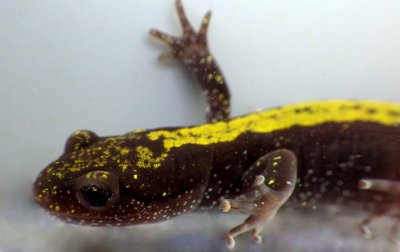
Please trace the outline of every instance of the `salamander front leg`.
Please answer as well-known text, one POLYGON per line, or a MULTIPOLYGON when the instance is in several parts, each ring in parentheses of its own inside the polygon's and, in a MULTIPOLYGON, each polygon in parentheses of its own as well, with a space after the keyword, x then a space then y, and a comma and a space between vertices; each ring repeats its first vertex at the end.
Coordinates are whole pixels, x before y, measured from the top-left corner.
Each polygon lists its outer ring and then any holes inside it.
POLYGON ((241 224, 231 229, 225 236, 225 240, 229 249, 233 249, 235 245, 234 237, 251 230, 252 232, 252 240, 257 243, 261 243, 262 239, 259 234, 267 222, 273 218, 281 206, 285 203, 292 193, 294 189, 297 177, 297 160, 294 153, 285 149, 281 149, 269 153, 258 159, 248 170, 242 177, 243 193, 234 199, 222 199, 221 204, 222 212, 227 212, 234 209, 250 214, 250 216, 241 224))
POLYGON ((154 37, 159 39, 165 43, 171 48, 170 52, 161 54, 159 59, 174 59, 182 61, 187 68, 197 79, 207 99, 207 118, 208 122, 215 122, 229 119, 230 109, 230 94, 224 77, 215 59, 211 54, 208 48, 207 41, 207 32, 211 16, 211 12, 207 12, 202 21, 201 27, 197 33, 187 19, 181 0, 177 0, 176 5, 177 11, 183 31, 182 36, 172 36, 155 29, 150 30, 150 34, 154 37))

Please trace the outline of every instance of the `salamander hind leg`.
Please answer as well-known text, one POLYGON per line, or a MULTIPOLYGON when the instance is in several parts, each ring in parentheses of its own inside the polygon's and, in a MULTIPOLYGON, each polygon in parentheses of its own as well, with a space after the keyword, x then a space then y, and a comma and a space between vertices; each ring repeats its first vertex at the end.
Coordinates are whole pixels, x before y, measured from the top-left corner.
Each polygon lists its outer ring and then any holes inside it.
POLYGON ((233 209, 241 211, 250 214, 250 215, 244 222, 230 230, 225 236, 225 240, 229 249, 233 249, 235 245, 234 237, 251 230, 252 235, 252 240, 257 243, 260 243, 262 239, 259 234, 267 222, 273 218, 281 206, 285 203, 292 193, 294 189, 297 177, 297 159, 293 152, 285 149, 281 149, 269 153, 259 158, 248 170, 242 177, 242 193, 237 197, 233 199, 223 199, 221 202, 221 208, 223 212, 227 212, 233 209))
POLYGON ((159 59, 174 59, 182 61, 187 68, 197 79, 207 100, 207 118, 208 122, 215 122, 229 119, 230 109, 230 94, 224 77, 216 61, 209 51, 207 43, 207 32, 212 12, 208 11, 202 21, 201 27, 198 32, 195 31, 187 18, 181 2, 182 1, 176 0, 176 6, 183 32, 182 36, 172 36, 155 29, 150 30, 150 34, 154 37, 159 39, 167 44, 171 48, 170 52, 161 54, 159 59))

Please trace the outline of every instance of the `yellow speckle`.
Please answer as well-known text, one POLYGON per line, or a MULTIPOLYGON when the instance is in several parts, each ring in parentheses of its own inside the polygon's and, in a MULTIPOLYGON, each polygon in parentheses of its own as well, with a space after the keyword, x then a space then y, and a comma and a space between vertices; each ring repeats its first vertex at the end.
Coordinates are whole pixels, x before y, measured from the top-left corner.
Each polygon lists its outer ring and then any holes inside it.
POLYGON ((60 172, 58 172, 54 174, 57 178, 61 179, 65 176, 64 175, 63 173, 59 171, 60 172))
POLYGON ((131 163, 130 165, 129 161, 126 160, 120 164, 120 166, 123 172, 124 172, 129 168, 131 167, 131 163))
POLYGON ((138 175, 136 174, 134 174, 133 177, 135 180, 138 179, 138 175))
POLYGON ((121 155, 127 155, 130 151, 130 149, 128 148, 122 148, 120 151, 121 155))
POLYGON ((56 195, 57 193, 57 186, 53 186, 50 191, 52 195, 56 195))
POLYGON ((166 192, 162 192, 164 193, 161 195, 165 197, 167 194, 166 192))
POLYGON ((274 167, 279 165, 279 163, 275 161, 271 164, 274 166, 274 167))
POLYGON ((107 164, 107 160, 100 160, 96 159, 95 162, 95 166, 98 167, 103 167, 107 164))
POLYGON ((55 206, 54 210, 56 211, 60 211, 60 207, 58 206, 59 205, 55 206))
POLYGON ((44 195, 40 194, 35 197, 38 202, 41 202, 43 198, 43 196, 44 195))
POLYGON ((271 185, 275 183, 275 179, 271 179, 270 181, 269 179, 268 185, 271 185))
POLYGON ((213 57, 210 55, 208 55, 206 59, 207 64, 208 63, 211 63, 213 61, 213 57))
POLYGON ((212 73, 209 73, 207 77, 209 81, 210 80, 214 78, 212 77, 214 77, 212 73))
POLYGON ((218 74, 218 75, 215 76, 215 79, 217 83, 222 84, 223 84, 223 77, 222 76, 218 74))
POLYGON ((67 169, 70 170, 68 171, 75 173, 73 172, 77 172, 81 170, 81 168, 72 167, 67 169))

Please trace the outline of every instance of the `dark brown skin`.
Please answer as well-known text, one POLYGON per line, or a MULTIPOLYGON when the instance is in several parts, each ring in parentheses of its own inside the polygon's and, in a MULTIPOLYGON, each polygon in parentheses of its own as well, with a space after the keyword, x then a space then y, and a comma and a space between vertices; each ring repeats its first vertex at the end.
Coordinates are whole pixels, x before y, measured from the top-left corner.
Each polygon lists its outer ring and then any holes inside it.
MULTIPOLYGON (((174 37, 152 29, 151 34, 165 42, 171 47, 171 52, 160 57, 181 60, 199 81, 208 102, 207 124, 193 127, 167 128, 131 132, 121 136, 99 137, 94 133, 84 130, 75 132, 67 141, 64 153, 41 172, 34 185, 34 192, 38 203, 52 214, 63 220, 71 223, 96 226, 120 226, 155 222, 165 220, 195 209, 211 209, 220 206, 223 211, 238 210, 249 214, 248 218, 241 224, 231 229, 225 236, 227 247, 234 248, 234 237, 251 230, 253 241, 261 242, 260 232, 264 226, 276 213, 282 205, 315 210, 328 205, 338 205, 347 209, 367 211, 373 216, 399 214, 400 192, 400 106, 391 104, 367 101, 339 101, 313 102, 273 109, 236 118, 229 118, 230 106, 228 87, 218 66, 207 47, 206 33, 211 14, 206 14, 199 32, 195 32, 186 19, 181 2, 177 0, 176 4, 184 32, 182 37, 174 37)), ((368 218, 363 223, 362 230, 366 233, 370 232, 366 225, 373 218, 368 218)))

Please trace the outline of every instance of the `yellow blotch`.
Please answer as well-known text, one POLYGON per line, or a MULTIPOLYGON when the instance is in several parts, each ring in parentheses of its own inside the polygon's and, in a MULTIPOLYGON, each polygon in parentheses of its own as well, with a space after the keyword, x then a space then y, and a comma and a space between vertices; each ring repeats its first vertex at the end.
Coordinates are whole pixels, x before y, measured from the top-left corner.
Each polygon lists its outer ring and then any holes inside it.
POLYGON ((156 157, 155 156, 153 152, 148 148, 143 146, 139 146, 134 150, 136 150, 138 159, 136 165, 141 168, 149 168, 154 167, 152 168, 157 168, 161 166, 161 162, 167 157, 167 153, 162 153, 160 156, 156 157))
MULTIPOLYGON (((182 128, 172 131, 162 130, 149 132, 147 135, 148 139, 155 141, 162 138, 164 148, 167 154, 172 148, 176 148, 186 144, 208 145, 218 143, 232 141, 245 132, 266 133, 287 129, 294 126, 312 126, 322 124, 328 122, 334 122, 338 123, 359 121, 366 122, 374 122, 392 126, 400 124, 400 105, 371 101, 360 101, 332 100, 334 101, 309 102, 281 107, 251 114, 242 117, 238 117, 226 122, 220 122, 201 125, 196 127, 182 128), (372 109, 377 112, 370 113, 372 109)), ((150 153, 143 154, 144 157, 149 157, 150 153)), ((151 160, 156 158, 151 154, 151 160)))
POLYGON ((138 175, 136 174, 134 174, 133 177, 136 181, 138 179, 138 175))
POLYGON ((213 57, 210 55, 209 54, 206 58, 206 61, 207 63, 211 63, 213 61, 213 57))
MULTIPOLYGON (((246 132, 261 133, 269 133, 290 128, 294 126, 314 126, 329 122, 338 123, 349 123, 358 121, 363 122, 373 122, 391 126, 395 126, 400 124, 400 105, 374 101, 331 100, 333 101, 314 101, 284 106, 282 107, 254 113, 241 117, 234 118, 228 121, 201 125, 195 127, 181 128, 177 130, 166 130, 152 131, 147 134, 148 139, 154 141, 162 139, 164 150, 160 156, 156 157, 151 150, 145 147, 141 146, 136 149, 139 159, 137 163, 138 167, 147 168, 152 167, 156 168, 160 166, 161 161, 167 157, 170 150, 187 144, 208 145, 224 142, 234 141, 237 137, 246 132)), ((219 91, 213 89, 213 93, 219 91)), ((282 157, 276 157, 278 161, 282 157)))

